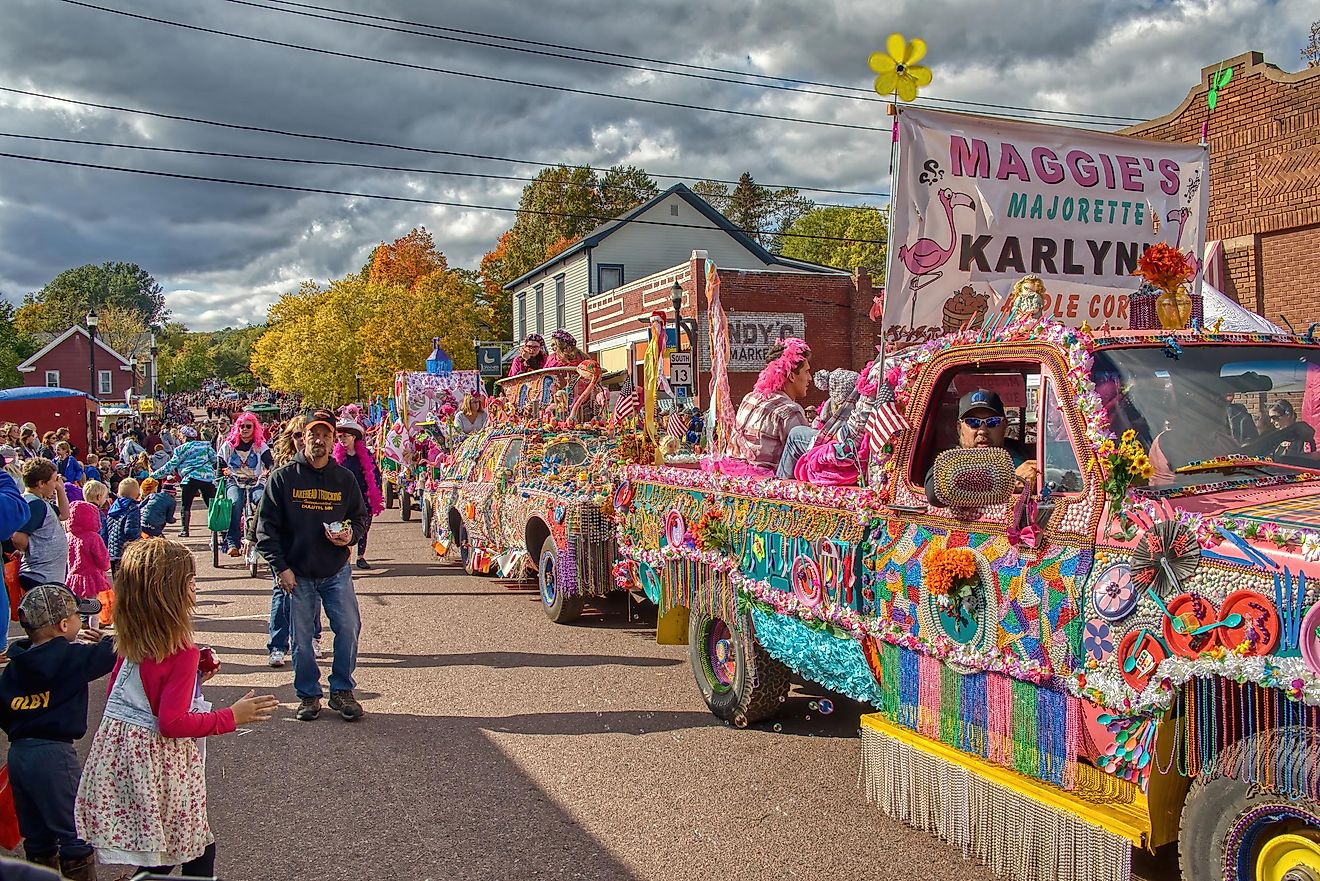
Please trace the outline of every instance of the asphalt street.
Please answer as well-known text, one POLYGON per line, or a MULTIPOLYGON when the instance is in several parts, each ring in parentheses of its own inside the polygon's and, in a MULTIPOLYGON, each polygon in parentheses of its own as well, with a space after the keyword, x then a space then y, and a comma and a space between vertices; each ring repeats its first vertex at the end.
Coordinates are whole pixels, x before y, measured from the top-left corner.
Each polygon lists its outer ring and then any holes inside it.
MULTIPOLYGON (((218 872, 227 881, 390 879, 758 879, 823 878, 988 879, 994 876, 933 837, 894 822, 865 800, 858 786, 860 706, 830 695, 836 709, 826 716, 813 706, 824 692, 795 687, 777 723, 737 731, 709 715, 693 682, 685 647, 654 644, 654 614, 617 597, 591 607, 575 626, 552 625, 543 615, 537 594, 439 564, 416 523, 402 524, 397 509, 385 512, 371 533, 373 570, 355 575, 363 622, 357 678, 366 718, 351 724, 326 711, 317 722, 296 722, 291 667, 268 668, 265 649, 270 580, 254 578, 227 557, 213 570, 203 539, 188 540, 199 556, 197 642, 214 646, 223 668, 205 690, 215 705, 227 705, 249 689, 276 694, 283 704, 275 720, 208 743, 209 814, 219 847, 218 872)), ((1141 873, 1148 878, 1176 878, 1167 859, 1141 873)), ((92 731, 99 719, 104 687, 93 691, 92 731)), ((123 874, 103 866, 103 879, 123 874)))

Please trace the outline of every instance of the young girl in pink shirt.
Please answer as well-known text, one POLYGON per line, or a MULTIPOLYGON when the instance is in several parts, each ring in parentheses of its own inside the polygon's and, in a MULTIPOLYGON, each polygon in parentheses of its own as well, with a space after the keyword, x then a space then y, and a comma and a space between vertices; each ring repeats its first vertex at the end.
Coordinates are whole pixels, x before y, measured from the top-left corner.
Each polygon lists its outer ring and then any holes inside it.
POLYGON ((192 616, 195 604, 195 565, 191 552, 180 542, 162 539, 129 543, 115 578, 114 637, 120 660, 115 669, 103 719, 89 752, 76 803, 77 826, 87 841, 95 846, 102 862, 140 866, 153 873, 167 874, 180 863, 184 877, 213 877, 216 845, 207 820, 203 737, 233 732, 237 726, 268 720, 279 703, 273 695, 257 696, 251 691, 230 707, 213 711, 199 688, 220 666, 193 643, 192 616))
POLYGON ((87 501, 76 501, 71 504, 68 526, 69 543, 66 585, 79 598, 94 598, 111 588, 107 573, 110 567, 109 553, 101 534, 101 514, 96 505, 87 501))

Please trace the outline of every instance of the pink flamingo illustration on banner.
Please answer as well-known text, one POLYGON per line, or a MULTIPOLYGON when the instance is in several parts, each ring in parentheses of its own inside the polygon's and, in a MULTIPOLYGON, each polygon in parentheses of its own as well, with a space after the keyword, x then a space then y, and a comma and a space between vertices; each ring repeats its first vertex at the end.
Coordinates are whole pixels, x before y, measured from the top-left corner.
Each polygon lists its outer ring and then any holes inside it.
POLYGON ((899 258, 912 276, 910 287, 915 291, 939 279, 943 274, 941 267, 951 258, 958 235, 953 212, 954 207, 976 208, 976 202, 968 195, 945 188, 940 190, 938 197, 944 208, 949 229, 949 242, 947 247, 942 247, 930 237, 922 237, 910 245, 904 245, 899 252, 899 258))

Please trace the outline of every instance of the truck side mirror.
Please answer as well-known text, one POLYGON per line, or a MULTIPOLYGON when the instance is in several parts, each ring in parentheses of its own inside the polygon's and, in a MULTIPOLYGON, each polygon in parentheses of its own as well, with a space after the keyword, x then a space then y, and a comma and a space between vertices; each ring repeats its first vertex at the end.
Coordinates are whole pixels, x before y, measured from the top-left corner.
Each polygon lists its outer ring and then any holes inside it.
POLYGON ((1007 451, 1002 448, 956 448, 939 453, 933 467, 935 495, 948 507, 956 509, 975 509, 1005 504, 1011 499, 1015 481, 1015 468, 1007 451))

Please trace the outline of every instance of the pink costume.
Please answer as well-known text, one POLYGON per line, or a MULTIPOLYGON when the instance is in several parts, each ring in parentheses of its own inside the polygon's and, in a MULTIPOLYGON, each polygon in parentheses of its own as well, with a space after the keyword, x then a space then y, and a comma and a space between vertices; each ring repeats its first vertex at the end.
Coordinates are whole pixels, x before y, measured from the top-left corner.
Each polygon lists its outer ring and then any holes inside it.
POLYGON ((101 592, 111 589, 111 585, 106 573, 110 566, 110 559, 106 545, 100 534, 101 516, 99 509, 93 504, 85 501, 75 501, 70 505, 67 587, 76 595, 82 598, 94 598, 101 592))

